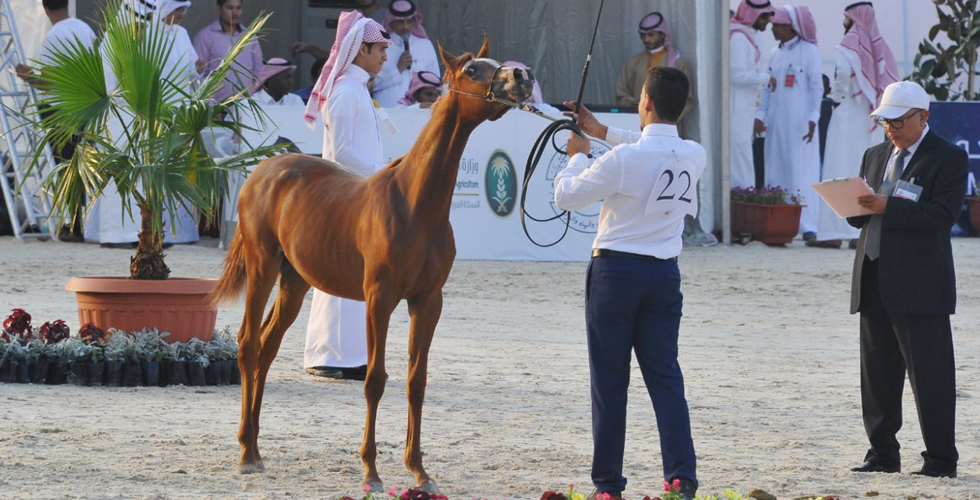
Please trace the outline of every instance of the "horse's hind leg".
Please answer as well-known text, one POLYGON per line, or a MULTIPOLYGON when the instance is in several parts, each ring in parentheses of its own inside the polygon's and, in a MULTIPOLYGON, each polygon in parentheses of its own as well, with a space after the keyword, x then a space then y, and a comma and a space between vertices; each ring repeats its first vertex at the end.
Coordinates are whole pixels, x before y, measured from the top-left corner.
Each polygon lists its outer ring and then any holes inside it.
POLYGON ((241 421, 238 436, 242 451, 239 463, 239 473, 255 472, 264 469, 257 445, 258 425, 258 414, 253 415, 254 402, 256 393, 261 393, 259 386, 265 381, 259 379, 259 362, 261 346, 261 325, 262 314, 278 274, 281 257, 265 249, 246 246, 247 275, 246 298, 246 307, 243 323, 238 337, 239 351, 238 362, 241 373, 242 405, 241 421))
POLYGON ((443 299, 441 289, 430 292, 426 296, 410 299, 408 303, 411 323, 408 349, 409 353, 409 365, 407 387, 409 410, 404 462, 407 469, 414 474, 417 486, 431 494, 439 493, 438 487, 423 469, 421 445, 421 418, 427 380, 427 369, 428 355, 436 325, 441 314, 443 299))
POLYGON ((269 369, 277 354, 286 331, 295 320, 303 305, 305 297, 310 287, 296 272, 288 262, 283 261, 280 273, 279 289, 276 300, 265 319, 261 329, 261 342, 259 348, 257 360, 256 384, 250 400, 252 423, 254 431, 254 448, 258 454, 257 438, 259 430, 259 420, 266 379, 269 369))

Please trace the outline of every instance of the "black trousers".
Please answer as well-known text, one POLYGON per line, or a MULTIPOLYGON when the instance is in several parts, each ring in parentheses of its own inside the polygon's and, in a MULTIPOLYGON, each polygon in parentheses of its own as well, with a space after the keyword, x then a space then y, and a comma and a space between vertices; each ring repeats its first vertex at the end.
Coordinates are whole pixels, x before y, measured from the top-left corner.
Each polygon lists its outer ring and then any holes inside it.
POLYGON ((865 258, 862 277, 860 328, 861 385, 864 424, 871 446, 868 457, 890 464, 900 464, 899 445, 896 435, 902 425, 902 396, 907 372, 916 403, 921 430, 926 449, 922 454, 927 465, 940 470, 955 469, 958 458, 954 437, 955 419, 955 366, 949 315, 912 315, 885 310, 879 295, 877 262, 865 258))

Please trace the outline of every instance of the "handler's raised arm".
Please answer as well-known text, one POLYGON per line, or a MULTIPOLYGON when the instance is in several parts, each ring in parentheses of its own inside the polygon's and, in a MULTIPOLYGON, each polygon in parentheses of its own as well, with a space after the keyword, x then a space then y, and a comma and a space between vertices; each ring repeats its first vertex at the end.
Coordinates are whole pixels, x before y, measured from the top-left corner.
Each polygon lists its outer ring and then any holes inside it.
MULTIPOLYGON (((568 117, 573 118, 584 133, 601 140, 606 140, 608 127, 600 123, 591 111, 584 105, 580 105, 578 113, 568 112, 562 113, 568 117)), ((566 108, 575 109, 575 101, 566 101, 563 103, 566 108)))

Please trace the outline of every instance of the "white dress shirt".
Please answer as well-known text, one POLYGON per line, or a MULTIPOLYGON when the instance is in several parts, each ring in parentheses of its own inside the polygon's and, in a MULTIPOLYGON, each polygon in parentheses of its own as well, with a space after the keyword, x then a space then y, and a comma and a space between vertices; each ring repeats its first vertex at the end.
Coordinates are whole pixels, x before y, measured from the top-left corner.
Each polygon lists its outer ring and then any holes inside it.
MULTIPOLYGON (((903 166, 903 174, 908 168, 914 155, 924 138, 928 133, 930 129, 927 123, 917 141, 905 150, 909 151, 903 166)), ((893 147, 888 163, 883 176, 883 179, 887 179, 895 167, 899 154, 901 150, 896 147, 893 147)))
POLYGON ((706 152, 697 142, 680 139, 675 124, 649 124, 639 135, 612 128, 607 132, 607 141, 614 142, 622 140, 639 139, 632 143, 622 143, 592 163, 585 154, 575 154, 565 168, 557 174, 554 183, 556 204, 566 210, 579 210, 598 200, 603 200, 600 210, 597 235, 592 247, 652 256, 664 259, 679 256, 683 245, 681 236, 684 228, 684 213, 680 211, 647 213, 648 201, 667 161, 674 158, 690 162, 693 166, 690 187, 694 190, 706 165, 706 152))
POLYGON ((53 61, 51 56, 56 52, 66 53, 68 45, 73 43, 76 38, 81 45, 90 49, 94 46, 96 36, 94 32, 85 22, 75 18, 68 18, 60 21, 52 26, 50 30, 45 36, 40 50, 39 59, 42 63, 51 64, 53 61))

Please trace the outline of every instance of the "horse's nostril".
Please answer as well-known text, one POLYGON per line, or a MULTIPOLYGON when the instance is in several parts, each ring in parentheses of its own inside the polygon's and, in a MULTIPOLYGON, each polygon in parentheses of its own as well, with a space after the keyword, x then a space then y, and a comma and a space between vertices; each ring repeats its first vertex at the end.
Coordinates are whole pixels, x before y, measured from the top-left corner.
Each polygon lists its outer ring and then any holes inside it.
POLYGON ((526 74, 526 76, 528 80, 533 82, 535 79, 532 71, 530 70, 524 70, 526 74))
POLYGON ((517 67, 514 71, 514 77, 517 82, 522 82, 525 78, 524 70, 517 67))

